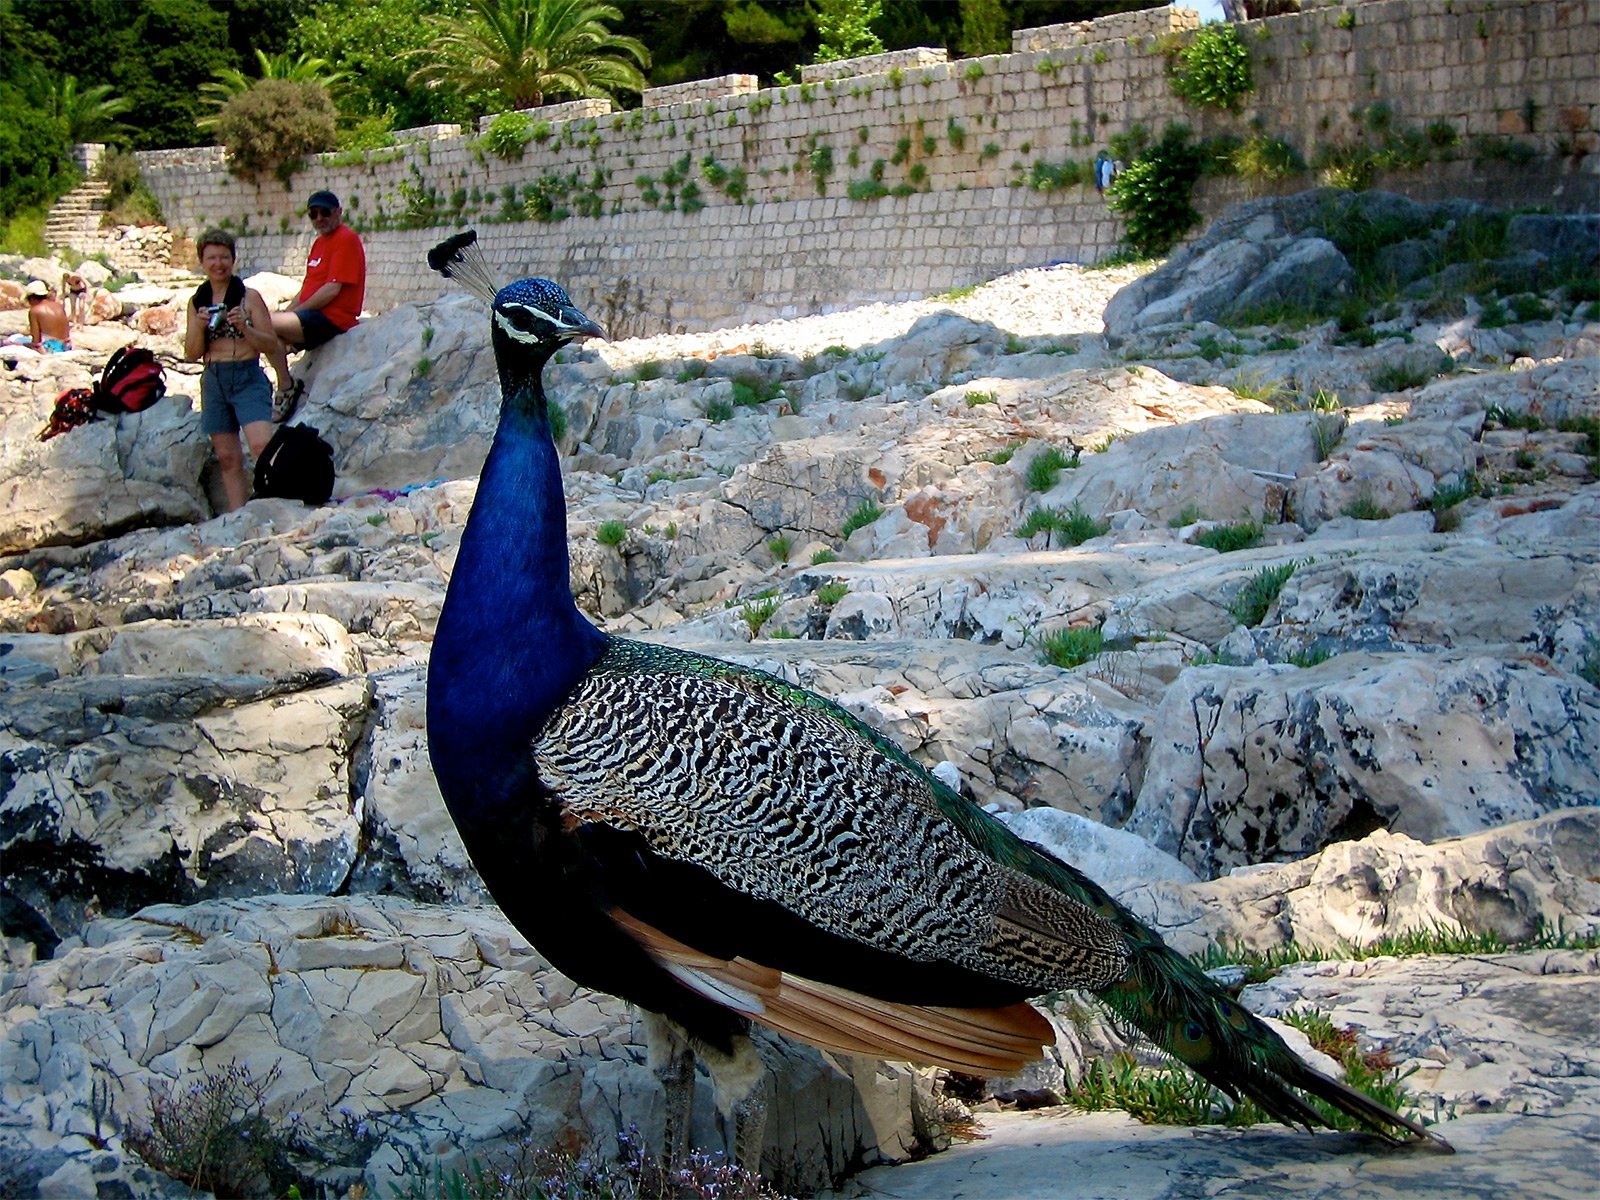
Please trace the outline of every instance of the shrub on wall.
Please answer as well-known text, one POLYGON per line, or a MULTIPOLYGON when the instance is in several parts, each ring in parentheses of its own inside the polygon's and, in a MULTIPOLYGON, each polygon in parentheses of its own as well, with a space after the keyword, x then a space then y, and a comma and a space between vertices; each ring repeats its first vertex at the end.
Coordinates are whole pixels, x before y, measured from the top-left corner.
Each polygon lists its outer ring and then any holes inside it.
POLYGON ((253 181, 270 172, 286 185, 308 156, 334 148, 336 143, 335 110, 325 88, 316 83, 266 78, 226 102, 219 111, 216 131, 233 173, 253 181))
POLYGON ((101 224, 108 225, 141 224, 160 224, 163 219, 160 204, 143 181, 137 158, 129 152, 113 149, 103 155, 96 166, 95 177, 108 185, 106 212, 101 224))
POLYGON ((486 150, 506 162, 521 161, 526 144, 532 139, 532 123, 525 114, 518 112, 503 112, 492 120, 482 136, 481 143, 486 150))
POLYGON ((1124 216, 1126 244, 1137 254, 1152 256, 1166 253, 1201 217, 1190 201, 1192 192, 1205 164, 1202 149, 1190 141, 1190 131, 1186 126, 1175 124, 1168 126, 1159 140, 1142 152, 1141 156, 1117 175, 1107 192, 1109 207, 1124 216))
POLYGON ((1176 95, 1195 105, 1238 111, 1242 98, 1254 89, 1250 53, 1233 24, 1213 23, 1202 27, 1186 48, 1178 52, 1171 76, 1171 86, 1176 95))

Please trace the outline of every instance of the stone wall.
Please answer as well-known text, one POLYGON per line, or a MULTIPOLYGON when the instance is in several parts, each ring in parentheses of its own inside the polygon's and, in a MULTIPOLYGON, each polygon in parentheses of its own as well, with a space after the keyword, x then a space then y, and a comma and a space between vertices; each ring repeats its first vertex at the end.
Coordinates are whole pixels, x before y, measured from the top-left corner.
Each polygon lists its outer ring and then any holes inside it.
MULTIPOLYGON (((1109 138, 1140 123, 1155 132, 1176 119, 1202 132, 1250 133, 1252 121, 1312 157, 1320 147, 1374 136, 1375 128, 1448 130, 1462 142, 1511 154, 1518 143, 1538 155, 1515 170, 1544 201, 1565 209, 1596 208, 1600 177, 1600 0, 1377 0, 1247 23, 1240 30, 1253 51, 1256 86, 1239 115, 1194 111, 1172 95, 1159 39, 1141 34, 742 93, 723 94, 633 110, 549 119, 518 161, 503 162, 461 136, 432 136, 363 155, 326 155, 286 188, 272 179, 257 186, 230 177, 213 147, 141 154, 145 177, 172 223, 186 233, 225 220, 240 234, 244 266, 300 274, 311 233, 300 211, 310 190, 329 186, 344 198, 347 218, 366 238, 371 264, 370 309, 436 296, 443 285, 423 266, 422 251, 453 228, 473 225, 503 271, 557 276, 583 304, 609 314, 617 332, 641 334, 941 292, 1019 266, 1096 258, 1115 247, 1121 227, 1091 186, 1039 191, 1027 185, 1038 166, 1090 160, 1109 138), (526 220, 528 197, 557 220, 526 220)), ((1416 185, 1482 195, 1499 163, 1417 171, 1416 185)), ((1186 26, 1189 17, 1157 10, 1103 19, 1161 23, 1186 26)), ((1087 39, 1095 31, 1072 25, 1067 39, 1087 39)))

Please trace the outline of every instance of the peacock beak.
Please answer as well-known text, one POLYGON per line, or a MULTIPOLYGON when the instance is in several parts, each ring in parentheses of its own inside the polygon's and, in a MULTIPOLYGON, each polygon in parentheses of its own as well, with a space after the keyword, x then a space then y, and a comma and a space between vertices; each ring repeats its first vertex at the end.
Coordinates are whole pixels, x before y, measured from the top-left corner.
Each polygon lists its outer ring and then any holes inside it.
POLYGON ((562 337, 565 342, 585 338, 593 338, 606 339, 606 333, 603 327, 573 306, 562 306, 559 314, 562 325, 562 337))

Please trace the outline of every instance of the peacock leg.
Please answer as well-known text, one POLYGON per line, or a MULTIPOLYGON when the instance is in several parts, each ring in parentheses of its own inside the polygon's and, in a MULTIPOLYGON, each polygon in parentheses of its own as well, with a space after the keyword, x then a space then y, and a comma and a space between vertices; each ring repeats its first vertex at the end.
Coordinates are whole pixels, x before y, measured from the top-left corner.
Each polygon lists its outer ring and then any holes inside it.
POLYGON ((766 1081, 767 1069, 749 1035, 740 1035, 734 1041, 731 1054, 705 1046, 698 1046, 699 1054, 711 1073, 718 1110, 724 1121, 724 1127, 732 1129, 732 1153, 737 1164, 758 1173, 764 1144, 767 1113, 766 1081))
POLYGON ((676 1165, 686 1158, 689 1150, 690 1126, 695 1086, 695 1051, 681 1027, 659 1014, 640 1010, 646 1030, 648 1051, 648 1065, 664 1090, 665 1119, 663 1137, 663 1154, 669 1164, 676 1165))

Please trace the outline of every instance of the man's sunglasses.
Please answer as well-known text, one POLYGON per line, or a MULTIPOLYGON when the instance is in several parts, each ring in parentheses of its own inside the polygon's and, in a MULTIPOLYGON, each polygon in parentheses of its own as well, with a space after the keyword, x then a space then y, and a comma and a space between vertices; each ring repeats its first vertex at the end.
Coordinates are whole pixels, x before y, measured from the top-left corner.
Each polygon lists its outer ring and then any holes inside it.
POLYGON ((333 210, 322 207, 309 207, 307 211, 309 217, 314 218, 318 218, 331 215, 333 210))

